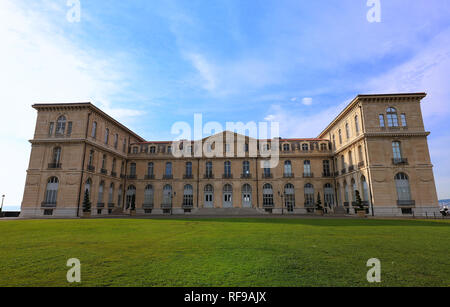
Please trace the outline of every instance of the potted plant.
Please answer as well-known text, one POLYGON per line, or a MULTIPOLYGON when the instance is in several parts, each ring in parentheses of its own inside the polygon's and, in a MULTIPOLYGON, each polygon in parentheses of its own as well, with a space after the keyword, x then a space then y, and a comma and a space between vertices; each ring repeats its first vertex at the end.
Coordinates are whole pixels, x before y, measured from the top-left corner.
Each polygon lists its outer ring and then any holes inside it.
POLYGON ((356 209, 355 207, 356 212, 359 217, 366 217, 366 210, 363 203, 361 197, 360 198, 360 193, 357 189, 355 192, 356 202, 356 209))
POLYGON ((320 215, 323 216, 324 214, 324 208, 323 208, 320 196, 320 193, 318 193, 318 195, 316 205, 316 211, 315 209, 316 215, 320 215))
POLYGON ((89 196, 89 191, 87 188, 85 191, 83 203, 83 217, 86 218, 91 216, 91 204, 89 196))

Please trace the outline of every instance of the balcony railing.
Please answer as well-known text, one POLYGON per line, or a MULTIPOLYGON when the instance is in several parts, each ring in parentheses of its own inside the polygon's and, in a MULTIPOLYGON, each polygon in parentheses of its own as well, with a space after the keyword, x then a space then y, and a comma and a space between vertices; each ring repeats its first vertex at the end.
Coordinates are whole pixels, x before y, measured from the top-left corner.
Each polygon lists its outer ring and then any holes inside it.
POLYGON ((233 177, 233 175, 231 174, 223 174, 222 178, 225 179, 232 179, 233 177))
POLYGON ((146 179, 144 180, 151 180, 155 179, 155 175, 151 175, 147 174, 147 176, 146 174, 144 178, 146 179))
POLYGON ((304 205, 305 208, 313 208, 316 206, 314 204, 309 202, 305 202, 304 205))
POLYGON ((358 163, 358 168, 360 169, 364 167, 365 166, 365 162, 363 161, 362 161, 358 163))
POLYGON ((117 173, 115 172, 111 172, 111 176, 113 177, 117 177, 117 173))
POLYGON ((204 175, 204 179, 214 179, 214 175, 212 173, 208 173, 204 175))
POLYGON ((152 209, 154 208, 154 204, 152 203, 147 203, 149 204, 144 203, 142 207, 144 208, 142 209, 152 209))
POLYGON ((265 203, 267 204, 263 204, 263 208, 274 208, 275 206, 275 204, 273 203, 265 203))
POLYGON ((87 170, 91 172, 95 172, 95 167, 92 165, 88 165, 87 168, 87 170))
POLYGON ((51 163, 49 164, 48 165, 48 169, 60 169, 62 168, 62 164, 60 163, 51 163))
POLYGON ((245 173, 247 174, 241 174, 241 179, 248 179, 252 178, 252 175, 249 173, 245 173))
POLYGON ((415 200, 398 200, 397 203, 398 206, 403 207, 415 207, 415 200))
POLYGON ((115 204, 113 203, 108 203, 108 208, 112 209, 113 208, 115 207, 115 204))
POLYGON ((193 207, 193 203, 183 203, 182 206, 183 209, 192 209, 193 207))
POLYGON ((285 178, 294 178, 295 177, 293 173, 284 173, 283 176, 285 178))
POLYGON ((349 173, 350 172, 353 172, 355 170, 355 166, 354 165, 350 165, 348 168, 349 173))
POLYGON ((97 208, 104 208, 105 206, 105 204, 103 203, 97 203, 97 208))
POLYGON ((57 203, 55 202, 51 202, 45 201, 41 203, 41 207, 44 208, 55 208, 57 207, 57 203))
POLYGON ((107 170, 102 168, 100 172, 102 173, 100 174, 107 175, 107 170))
POLYGON ((273 178, 273 174, 269 173, 271 174, 267 173, 263 173, 262 176, 264 179, 269 179, 273 178))
POLYGON ((341 170, 341 174, 343 175, 347 173, 345 172, 347 172, 345 168, 341 170))
POLYGON ((408 163, 408 159, 404 158, 395 158, 392 160, 394 165, 407 165, 408 163))
POLYGON ((328 177, 326 178, 331 177, 331 173, 329 172, 324 172, 323 174, 322 172, 322 177, 328 177))
POLYGON ((162 209, 168 209, 172 208, 172 204, 170 203, 162 203, 161 206, 162 209))
POLYGON ((164 176, 163 174, 163 179, 168 180, 169 179, 173 179, 173 175, 165 174, 164 176))
POLYGON ((122 179, 125 179, 126 177, 126 175, 124 174, 120 174, 120 178, 122 179))
POLYGON ((313 178, 314 176, 314 174, 312 173, 303 173, 303 178, 313 178))
POLYGON ((127 180, 128 179, 134 180, 137 179, 137 175, 135 174, 131 174, 127 176, 127 180))
POLYGON ((183 179, 193 179, 193 174, 185 174, 183 177, 183 179))

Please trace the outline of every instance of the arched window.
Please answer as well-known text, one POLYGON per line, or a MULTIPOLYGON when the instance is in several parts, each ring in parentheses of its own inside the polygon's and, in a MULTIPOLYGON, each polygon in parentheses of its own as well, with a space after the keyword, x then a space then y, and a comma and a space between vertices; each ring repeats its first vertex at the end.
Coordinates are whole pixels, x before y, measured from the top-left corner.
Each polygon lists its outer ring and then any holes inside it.
POLYGON ((109 130, 110 129, 106 128, 105 133, 105 141, 104 139, 106 145, 107 144, 109 143, 109 130))
POLYGON ((53 154, 52 163, 53 163, 55 168, 59 168, 59 165, 61 161, 61 147, 56 147, 55 149, 54 147, 53 154))
POLYGON ((274 205, 273 196, 273 189, 271 184, 265 184, 263 187, 263 206, 272 206, 274 205))
POLYGON ((133 209, 135 208, 136 194, 136 187, 132 185, 131 185, 127 188, 126 199, 126 209, 133 209))
POLYGON ((225 208, 229 208, 233 206, 232 199, 233 194, 232 190, 232 186, 230 184, 226 184, 223 189, 223 207, 225 208))
POLYGON ((163 206, 172 206, 172 186, 170 185, 165 185, 163 189, 163 206))
POLYGON ((311 162, 309 160, 305 160, 304 163, 304 177, 311 177, 312 173, 311 172, 311 162))
POLYGON ((363 201, 367 201, 369 200, 369 196, 368 185, 365 176, 363 176, 361 177, 362 191, 363 193, 362 197, 363 201))
POLYGON ((44 203, 46 204, 44 205, 56 205, 57 201, 57 195, 58 191, 59 181, 57 177, 51 177, 48 181, 46 188, 45 199, 44 203))
POLYGON ((102 204, 103 202, 104 187, 104 183, 105 182, 101 181, 99 186, 98 195, 98 204, 102 204))
POLYGON ((289 183, 285 185, 284 190, 284 197, 285 207, 289 210, 287 211, 291 212, 294 210, 295 204, 295 190, 293 185, 289 183))
POLYGON ((92 138, 96 138, 97 128, 97 122, 94 121, 92 127, 91 136, 92 138))
POLYGON ((204 207, 207 208, 213 208, 214 206, 213 202, 214 200, 214 190, 212 185, 211 184, 207 184, 204 188, 204 194, 205 200, 204 207))
POLYGON ((305 184, 304 189, 304 195, 305 203, 305 207, 310 207, 314 206, 314 187, 313 185, 308 183, 309 184, 305 184))
POLYGON ((342 206, 342 198, 341 194, 342 196, 341 187, 339 183, 337 185, 337 197, 338 205, 341 206, 342 206))
POLYGON ((111 183, 110 185, 108 197, 108 204, 111 204, 112 206, 113 202, 114 186, 114 183, 111 183))
POLYGON ((123 191, 122 193, 123 188, 121 184, 119 187, 118 194, 118 204, 117 204, 120 208, 122 205, 122 195, 123 191))
POLYGON ((398 122, 398 118, 397 111, 396 109, 391 107, 387 109, 387 113, 388 125, 390 127, 397 127, 399 126, 398 122))
POLYGON ((212 162, 206 162, 206 174, 205 174, 207 178, 212 178, 213 174, 213 167, 212 162))
POLYGON ((226 178, 230 178, 231 176, 231 163, 230 161, 226 161, 225 163, 224 161, 224 177, 226 178))
POLYGON ((248 177, 250 174, 250 162, 248 161, 244 161, 243 164, 243 173, 244 177, 248 177))
POLYGON ((185 185, 184 187, 183 202, 183 206, 192 207, 193 207, 193 187, 190 185, 185 185))
POLYGON ((154 205, 154 193, 153 186, 151 185, 147 185, 144 191, 144 206, 154 205))
POLYGON ((291 177, 292 175, 292 165, 291 161, 287 160, 289 161, 285 161, 284 166, 284 176, 287 177, 291 177))
POLYGON ((64 135, 66 127, 66 117, 64 116, 60 116, 57 121, 56 130, 56 135, 64 135))
POLYGON ((410 201, 411 199, 410 187, 409 182, 408 176, 404 173, 398 173, 395 177, 395 181, 397 192, 399 202, 400 201, 410 201))
POLYGON ((252 189, 250 185, 248 184, 244 184, 242 188, 242 207, 247 208, 251 208, 252 206, 252 189))
POLYGON ((351 180, 352 192, 352 199, 355 203, 356 201, 356 197, 357 185, 355 180, 353 179, 351 180))
POLYGON ((334 207, 334 192, 333 188, 331 184, 328 183, 324 185, 324 204, 330 208, 334 207))
POLYGON ((172 164, 171 162, 167 162, 166 164, 165 173, 166 176, 172 176, 172 164))
POLYGON ((359 125, 359 118, 357 114, 355 117, 355 130, 358 135, 360 130, 359 125))

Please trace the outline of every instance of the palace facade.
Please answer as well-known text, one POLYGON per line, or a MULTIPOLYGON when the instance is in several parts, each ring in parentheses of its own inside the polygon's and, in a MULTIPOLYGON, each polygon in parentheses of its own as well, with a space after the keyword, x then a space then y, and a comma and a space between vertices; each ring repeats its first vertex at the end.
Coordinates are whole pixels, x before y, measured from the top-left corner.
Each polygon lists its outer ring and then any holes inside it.
POLYGON ((421 102, 426 93, 403 94, 358 95, 329 125, 317 138, 257 140, 230 132, 225 132, 208 139, 182 143, 184 156, 175 158, 172 142, 157 142, 147 141, 90 103, 50 104, 36 104, 37 118, 24 194, 21 215, 25 217, 80 217, 86 197, 91 201, 91 215, 124 214, 133 209, 139 215, 184 214, 312 214, 319 197, 328 214, 355 214, 356 194, 359 193, 368 214, 380 216, 423 215, 437 213, 439 209, 433 171, 427 141, 429 133, 425 129, 421 112, 421 102), (279 150, 279 164, 272 168, 267 162, 267 157, 261 154, 261 149, 273 150, 275 145, 279 150), (219 150, 223 155, 210 156, 207 152, 219 150), (206 150, 196 155, 199 145, 206 150))

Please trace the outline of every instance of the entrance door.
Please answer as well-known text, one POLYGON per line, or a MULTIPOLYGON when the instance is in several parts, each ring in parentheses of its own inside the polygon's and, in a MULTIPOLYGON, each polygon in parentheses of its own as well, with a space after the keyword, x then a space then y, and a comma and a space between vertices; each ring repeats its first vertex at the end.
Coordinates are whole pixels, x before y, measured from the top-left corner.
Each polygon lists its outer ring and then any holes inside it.
POLYGON ((209 185, 209 184, 205 186, 204 193, 204 208, 214 208, 214 194, 212 185, 209 185))
POLYGON ((135 208, 136 192, 136 188, 133 186, 129 186, 127 190, 126 197, 126 210, 135 208))
POLYGON ((285 201, 285 206, 288 212, 292 212, 294 211, 295 203, 295 193, 294 186, 291 184, 287 184, 285 187, 285 191, 284 195, 285 201))
POLYGON ((224 186, 223 195, 223 208, 233 208, 232 195, 232 186, 228 184, 224 186))
POLYGON ((242 207, 245 208, 252 208, 252 190, 250 185, 249 184, 245 184, 242 189, 242 207))

